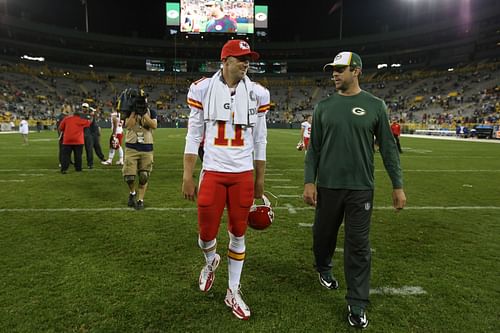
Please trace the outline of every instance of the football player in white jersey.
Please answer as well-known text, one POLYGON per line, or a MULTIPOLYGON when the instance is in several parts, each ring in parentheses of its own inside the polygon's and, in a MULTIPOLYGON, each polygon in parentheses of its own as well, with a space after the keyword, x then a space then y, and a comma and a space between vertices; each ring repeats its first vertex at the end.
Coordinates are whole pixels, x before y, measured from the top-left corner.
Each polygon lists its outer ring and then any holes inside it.
POLYGON ((111 165, 116 151, 118 151, 119 159, 116 163, 116 165, 122 165, 124 164, 123 160, 124 154, 122 146, 123 134, 123 126, 124 122, 121 118, 120 113, 115 110, 112 111, 110 118, 111 124, 112 134, 110 138, 110 149, 107 161, 100 162, 104 165, 111 165))
POLYGON ((305 151, 307 151, 309 143, 311 130, 312 119, 312 115, 308 115, 305 121, 301 123, 301 141, 303 145, 305 151))
POLYGON ((230 40, 223 47, 221 52, 222 68, 212 78, 203 78, 191 84, 187 97, 190 113, 185 148, 183 182, 182 189, 184 197, 189 200, 194 200, 197 195, 199 237, 198 243, 204 254, 206 263, 199 276, 199 290, 206 292, 211 289, 215 276, 215 272, 221 259, 217 251, 217 236, 224 208, 227 206, 229 242, 227 258, 228 262, 228 287, 225 299, 225 303, 237 318, 247 320, 250 316, 250 310, 243 300, 240 291, 240 281, 245 255, 245 236, 249 211, 255 197, 260 199, 264 192, 264 180, 267 138, 266 116, 270 103, 270 94, 266 88, 250 80, 246 74, 251 60, 258 60, 259 54, 251 50, 247 42, 242 40, 230 40), (193 177, 199 146, 203 139, 204 154, 198 192, 193 177))

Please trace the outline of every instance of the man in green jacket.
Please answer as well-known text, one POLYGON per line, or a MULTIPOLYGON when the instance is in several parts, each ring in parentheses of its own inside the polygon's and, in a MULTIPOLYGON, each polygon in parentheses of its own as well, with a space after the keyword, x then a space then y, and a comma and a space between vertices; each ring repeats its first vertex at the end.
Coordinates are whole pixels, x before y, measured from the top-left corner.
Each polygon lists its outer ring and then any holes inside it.
POLYGON ((394 208, 398 211, 404 208, 406 201, 398 150, 390 129, 385 103, 380 99, 361 89, 359 85, 359 77, 362 71, 362 62, 360 56, 352 52, 340 52, 331 63, 325 64, 324 69, 333 69, 332 79, 338 92, 318 103, 314 111, 309 149, 306 154, 304 176, 304 201, 308 204, 316 207, 313 229, 313 248, 316 268, 321 285, 329 289, 338 289, 338 282, 332 275, 332 260, 336 245, 339 227, 345 220, 344 270, 347 286, 348 322, 352 327, 365 328, 368 324, 366 310, 369 300, 371 257, 369 233, 373 202, 374 178, 374 140, 377 139, 384 164, 393 185, 392 199, 394 208))

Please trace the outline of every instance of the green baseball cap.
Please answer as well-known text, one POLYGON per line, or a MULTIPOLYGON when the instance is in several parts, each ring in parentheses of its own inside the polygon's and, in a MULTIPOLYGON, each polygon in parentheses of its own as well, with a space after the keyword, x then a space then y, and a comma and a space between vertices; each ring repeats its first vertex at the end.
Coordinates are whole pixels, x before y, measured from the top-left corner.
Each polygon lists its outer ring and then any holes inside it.
POLYGON ((326 70, 326 68, 330 66, 335 67, 343 67, 347 66, 356 67, 362 68, 362 63, 361 59, 359 55, 353 52, 346 51, 342 51, 336 55, 333 61, 333 62, 325 64, 322 70, 326 70))

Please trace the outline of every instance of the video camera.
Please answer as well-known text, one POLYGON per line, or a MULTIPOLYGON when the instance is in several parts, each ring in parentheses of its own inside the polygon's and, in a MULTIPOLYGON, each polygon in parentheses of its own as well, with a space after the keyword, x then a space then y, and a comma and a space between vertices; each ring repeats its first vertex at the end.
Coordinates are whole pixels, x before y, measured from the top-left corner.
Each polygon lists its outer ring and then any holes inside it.
POLYGON ((144 115, 147 111, 147 104, 146 95, 142 89, 132 88, 127 88, 121 92, 117 100, 116 110, 120 112, 125 115, 125 118, 128 118, 133 111, 138 115, 144 115))

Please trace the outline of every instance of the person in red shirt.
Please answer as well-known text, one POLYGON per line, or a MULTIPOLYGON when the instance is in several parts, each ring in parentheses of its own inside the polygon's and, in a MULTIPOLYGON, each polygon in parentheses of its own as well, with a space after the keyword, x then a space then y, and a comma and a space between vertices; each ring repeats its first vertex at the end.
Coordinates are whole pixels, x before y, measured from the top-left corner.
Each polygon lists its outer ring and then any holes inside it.
POLYGON ((401 127, 397 120, 394 120, 391 125, 391 130, 397 145, 397 147, 399 151, 399 153, 403 153, 403 152, 401 147, 399 138, 401 134, 401 127))
POLYGON ((68 116, 64 118, 59 126, 59 130, 63 133, 63 142, 61 168, 61 173, 66 174, 70 164, 71 152, 74 152, 74 162, 75 170, 78 172, 82 171, 82 156, 84 141, 84 128, 90 127, 91 123, 89 120, 81 118, 79 114, 76 111, 72 116, 68 116))

